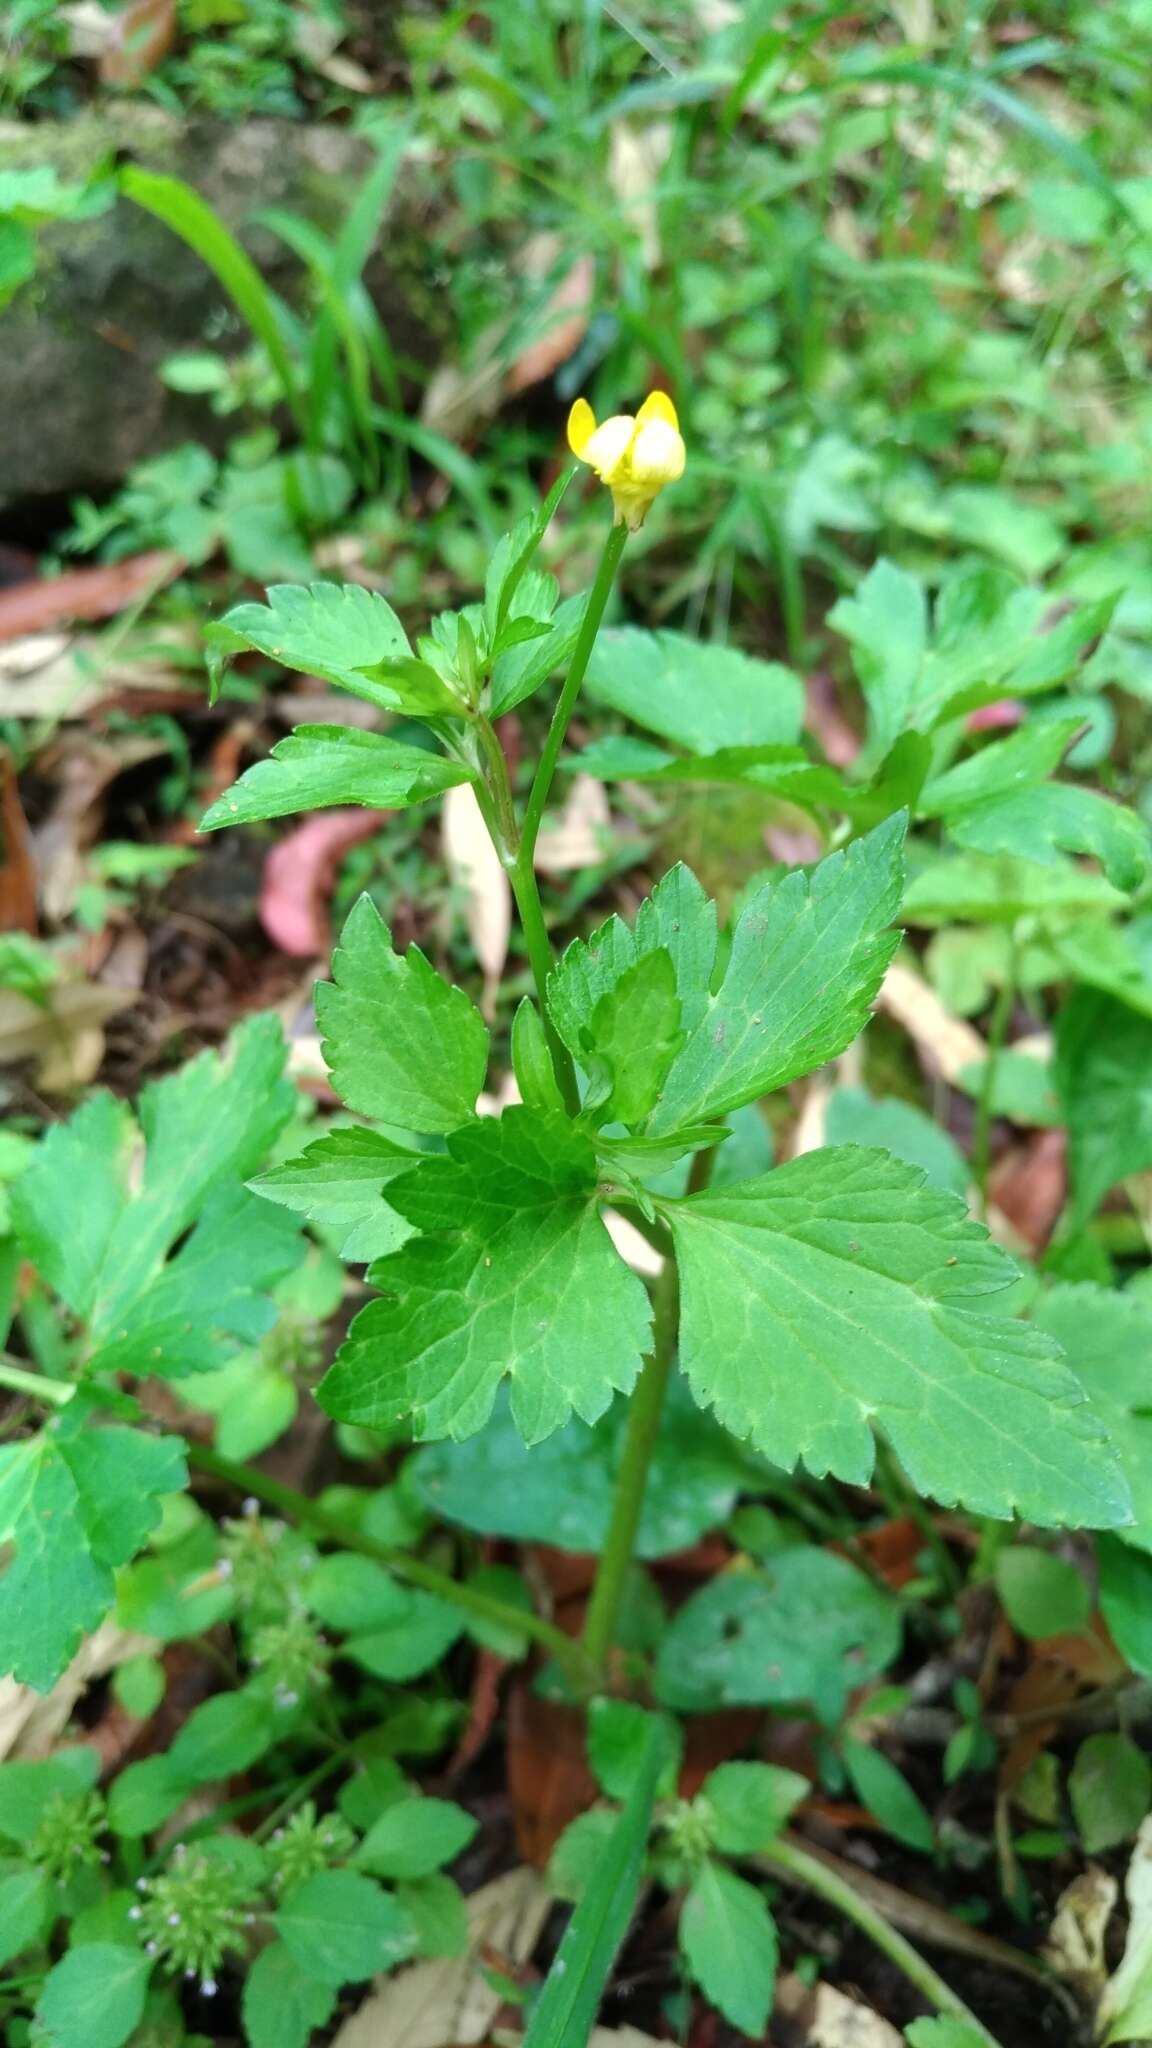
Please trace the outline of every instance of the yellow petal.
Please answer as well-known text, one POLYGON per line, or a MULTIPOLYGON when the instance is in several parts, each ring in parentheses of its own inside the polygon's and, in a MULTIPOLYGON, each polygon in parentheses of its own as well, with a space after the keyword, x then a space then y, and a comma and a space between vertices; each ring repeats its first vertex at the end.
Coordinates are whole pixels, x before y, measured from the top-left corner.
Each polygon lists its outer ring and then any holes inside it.
POLYGON ((638 425, 643 426, 652 421, 659 420, 665 422, 674 429, 678 430, 678 416, 674 405, 667 393, 661 390, 654 390, 643 402, 636 416, 638 425))
POLYGON ((597 427, 580 452, 582 460, 589 464, 605 483, 611 483, 618 468, 627 456, 636 428, 636 419, 630 415, 614 415, 605 420, 597 427))
POLYGON ((654 490, 680 477, 684 471, 686 457, 685 446, 678 429, 664 418, 651 417, 640 427, 631 451, 631 477, 635 484, 654 490))
POLYGON ((568 446, 579 459, 584 457, 586 448, 596 429, 595 415, 587 400, 581 396, 573 404, 568 415, 567 430, 568 446))

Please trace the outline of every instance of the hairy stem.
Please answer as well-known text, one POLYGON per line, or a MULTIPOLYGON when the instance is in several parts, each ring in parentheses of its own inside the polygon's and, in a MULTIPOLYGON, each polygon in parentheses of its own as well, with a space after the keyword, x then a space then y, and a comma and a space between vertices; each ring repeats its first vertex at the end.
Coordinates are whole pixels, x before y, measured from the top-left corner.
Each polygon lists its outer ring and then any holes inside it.
POLYGON ((968 2024, 987 2048, 1000 2048, 992 2034, 930 1964, 850 1882, 807 1851, 790 1835, 767 1843, 756 1859, 758 1864, 786 1876, 826 1901, 858 1927, 868 1938, 937 2009, 968 2024))

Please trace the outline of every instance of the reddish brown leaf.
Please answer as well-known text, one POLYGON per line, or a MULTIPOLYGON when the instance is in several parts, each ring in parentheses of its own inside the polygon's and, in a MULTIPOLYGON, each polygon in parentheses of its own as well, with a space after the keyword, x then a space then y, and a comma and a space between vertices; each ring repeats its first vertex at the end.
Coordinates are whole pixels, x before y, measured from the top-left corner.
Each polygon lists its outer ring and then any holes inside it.
POLYGON ((509 1698, 507 1722, 507 1777, 519 1852, 528 1864, 543 1869, 563 1829, 595 1801, 599 1792, 586 1760, 584 1715, 580 1709, 537 1697, 529 1678, 518 1678, 509 1698))
POLYGON ((35 579, 0 591, 0 642, 42 632, 67 620, 109 618, 171 582, 185 568, 184 558, 171 550, 154 550, 115 563, 70 572, 52 579, 35 579))
POLYGON ((21 931, 32 934, 37 930, 37 881, 29 833, 21 801, 14 763, 7 749, 0 749, 0 931, 21 931))
POLYGON ((1066 1156, 1066 1133, 1060 1129, 1038 1130, 1016 1145, 996 1164, 990 1179, 989 1194, 992 1205, 999 1210, 1034 1254, 1045 1248, 1065 1204, 1067 1187, 1066 1156))
POLYGON ((162 61, 174 44, 177 32, 177 0, 129 0, 129 4, 113 18, 115 36, 101 56, 98 68, 101 81, 106 84, 130 88, 136 86, 162 61))
POLYGON ((313 957, 328 952, 330 941, 328 910, 331 886, 341 856, 353 845, 376 832, 387 812, 348 807, 315 814, 272 849, 266 861, 260 899, 260 917, 266 933, 281 950, 295 957, 313 957))

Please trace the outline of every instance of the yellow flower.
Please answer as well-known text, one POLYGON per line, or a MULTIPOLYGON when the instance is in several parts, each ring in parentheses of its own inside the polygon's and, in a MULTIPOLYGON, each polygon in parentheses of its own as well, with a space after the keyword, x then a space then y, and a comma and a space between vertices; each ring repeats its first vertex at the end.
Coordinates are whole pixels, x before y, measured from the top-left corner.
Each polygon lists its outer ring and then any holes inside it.
POLYGON ((625 523, 631 532, 639 529, 653 500, 665 486, 683 474, 686 454, 674 405, 665 392, 657 390, 647 396, 636 415, 614 415, 597 425, 592 408, 583 397, 573 404, 568 419, 568 442, 573 454, 591 467, 612 492, 616 523, 625 523))

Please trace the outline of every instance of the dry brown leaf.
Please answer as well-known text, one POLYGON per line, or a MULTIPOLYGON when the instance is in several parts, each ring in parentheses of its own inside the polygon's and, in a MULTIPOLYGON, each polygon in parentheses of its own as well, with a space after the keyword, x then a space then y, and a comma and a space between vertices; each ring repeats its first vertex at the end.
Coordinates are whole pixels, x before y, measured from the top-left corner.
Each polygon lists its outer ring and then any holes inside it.
POLYGON ((1108 1976, 1105 1948, 1106 1931, 1120 1891, 1115 1880, 1099 1866, 1091 1865, 1071 1882, 1060 1896, 1043 1953, 1053 1970, 1093 2004, 1102 1992, 1108 1976))
POLYGON ((99 57, 99 75, 102 83, 127 88, 135 87, 160 64, 175 42, 177 31, 177 0, 129 0, 129 4, 113 17, 116 33, 115 39, 99 57))
MULTIPOLYGON (((0 645, 0 717, 43 719, 55 722, 77 719, 121 691, 153 691, 185 698, 191 694, 187 674, 154 652, 143 658, 122 653, 108 658, 98 637, 40 632, 0 645)), ((182 632, 151 634, 153 644, 163 637, 185 645, 189 636, 182 632)))
POLYGON ((487 1015, 492 1015, 508 950, 511 927, 511 891, 508 878, 489 835, 471 786, 462 783, 446 791, 441 811, 441 838, 445 861, 454 884, 464 893, 467 930, 485 978, 484 1008, 487 1015))
POLYGON ((37 931, 37 880, 28 828, 21 800, 15 766, 10 751, 0 747, 0 932, 18 931, 33 934, 37 931))
POLYGON ((36 1062, 36 1086, 48 1095, 70 1095, 93 1079, 98 1071, 104 1054, 104 1023, 114 1014, 132 1006, 135 992, 88 981, 58 981, 47 990, 45 1007, 10 989, 0 990, 0 1067, 33 1058, 36 1062))
POLYGON ((896 1020, 911 1036, 928 1070, 954 1085, 964 1067, 984 1061, 987 1049, 981 1036, 969 1023, 951 1016, 930 984, 900 960, 889 967, 878 997, 878 1007, 896 1020))
POLYGON ((186 565, 183 557, 171 550, 154 550, 111 564, 66 573, 58 577, 26 581, 0 592, 0 642, 42 633, 60 623, 76 620, 97 620, 112 617, 174 580, 186 565))
POLYGON ((270 939, 291 957, 313 958, 329 950, 329 906, 331 890, 338 863, 349 848, 375 833, 389 813, 356 806, 332 809, 309 817, 272 848, 264 864, 259 907, 261 922, 270 939))
POLYGON ((582 870, 603 860, 611 830, 611 813, 605 785, 587 773, 575 775, 565 806, 553 823, 541 830, 534 855, 534 865, 538 872, 558 875, 582 870))
POLYGON ((537 1872, 519 1867, 480 1889, 467 1900, 469 1943, 464 1956, 420 1962, 388 1979, 339 2030, 332 2048, 475 2048, 486 2039, 503 2001, 480 1972, 486 1963, 521 1967, 531 1956, 553 1900, 537 1872))
POLYGON ((775 2011, 799 2028, 799 2040, 807 2048, 905 2048, 900 2033, 872 2009, 858 2003, 826 1982, 809 1988, 798 1976, 788 1974, 777 1981, 775 2011))
POLYGON ((53 1689, 45 1695, 8 1677, 0 1679, 0 1758, 41 1759, 48 1756, 73 1717, 74 1707, 88 1686, 133 1657, 156 1652, 158 1646, 153 1639, 127 1630, 108 1620, 87 1640, 53 1689))
MULTIPOLYGON (((520 353, 506 375, 505 394, 512 395, 548 378, 575 352, 587 330, 595 283, 595 262, 590 253, 579 258, 554 291, 539 318, 543 332, 520 353)), ((537 275, 555 260, 558 244, 553 237, 534 237, 527 247, 524 268, 537 275)))
POLYGON ((673 124, 666 120, 641 124, 619 119, 610 126, 608 177, 625 218, 637 233, 645 266, 649 271, 658 268, 661 259, 658 210, 654 193, 660 174, 669 159, 674 136, 673 124))

